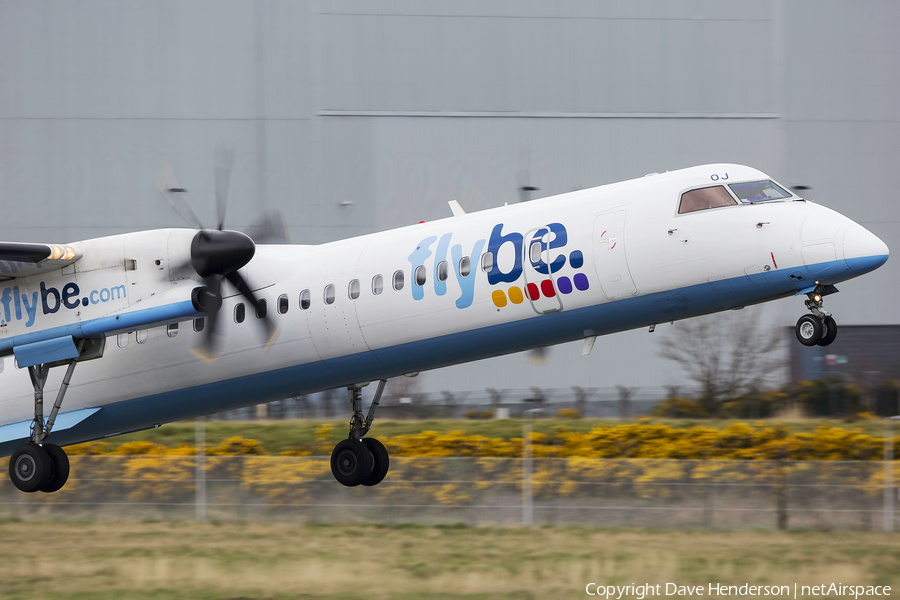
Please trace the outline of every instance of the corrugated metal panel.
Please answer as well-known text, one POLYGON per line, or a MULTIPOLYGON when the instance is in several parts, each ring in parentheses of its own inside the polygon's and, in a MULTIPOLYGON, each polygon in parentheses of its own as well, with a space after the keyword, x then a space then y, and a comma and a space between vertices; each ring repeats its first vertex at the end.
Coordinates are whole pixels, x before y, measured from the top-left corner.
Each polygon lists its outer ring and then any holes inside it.
MULTIPOLYGON (((809 195, 870 227, 892 247, 900 248, 893 174, 900 159, 900 71, 895 68, 900 42, 890 29, 900 16, 900 5, 892 2, 657 0, 647 2, 575 0, 563 4, 514 0, 257 2, 234 0, 112 2, 89 0, 74 5, 59 1, 0 4, 0 204, 4 211, 0 240, 75 239, 181 223, 152 187, 160 158, 168 157, 204 221, 213 221, 213 147, 221 139, 237 146, 228 224, 240 228, 250 223, 262 204, 285 211, 294 241, 314 243, 449 215, 445 201, 456 198, 469 211, 517 201, 523 176, 542 196, 704 162, 734 161, 755 165, 786 183, 812 185, 809 195)), ((596 352, 583 361, 569 359, 569 350, 555 351, 543 373, 516 356, 463 367, 470 382, 517 386, 533 377, 548 385, 658 385, 679 380, 678 371, 656 357, 654 337, 643 331, 616 335, 616 355, 630 360, 611 363, 596 352)), ((897 297, 900 262, 892 260, 876 274, 846 284, 825 302, 841 324, 899 322, 890 299, 897 297)), ((777 302, 769 319, 787 326, 805 311, 799 298, 777 302)))
POLYGON ((457 199, 468 212, 518 202, 519 173, 526 170, 530 185, 540 188, 536 198, 657 172, 719 160, 754 163, 762 169, 778 167, 765 155, 776 132, 777 121, 730 120, 698 123, 686 120, 650 119, 570 119, 354 118, 328 117, 322 129, 326 133, 325 160, 329 196, 322 214, 326 227, 338 223, 358 225, 371 218, 370 228, 381 229, 449 216, 447 200, 457 199), (354 205, 337 209, 346 198, 355 199, 354 205))
POLYGON ((759 4, 753 18, 735 19, 720 15, 706 17, 686 5, 673 10, 672 3, 659 2, 651 18, 641 15, 582 15, 564 5, 554 7, 555 15, 497 17, 488 4, 475 14, 425 14, 421 7, 409 7, 411 11, 372 14, 370 3, 360 3, 357 9, 315 16, 328 41, 323 48, 323 110, 436 111, 531 111, 659 113, 767 113, 775 110, 774 53, 774 28, 768 3, 759 4))
POLYGON ((6 207, 18 206, 14 220, 5 220, 3 240, 72 240, 156 227, 185 226, 154 187, 157 170, 163 158, 168 159, 204 223, 214 223, 213 172, 215 143, 225 139, 238 148, 232 177, 227 225, 240 228, 252 223, 268 196, 270 206, 283 208, 293 223, 309 223, 304 192, 310 187, 306 166, 309 161, 309 121, 280 121, 154 120, 114 119, 92 120, 72 119, 0 120, 0 197, 6 207))
MULTIPOLYGON (((785 3, 785 163, 782 170, 792 178, 784 183, 811 185, 808 196, 856 220, 882 238, 896 252, 900 245, 900 212, 892 182, 900 160, 900 75, 895 58, 900 55, 900 39, 891 32, 900 20, 900 4, 887 2, 802 1, 785 3)), ((845 322, 866 324, 899 322, 891 299, 897 296, 900 277, 900 261, 891 260, 876 273, 838 286, 845 292, 828 298, 828 309, 834 312, 839 324, 845 322)))
POLYGON ((0 11, 0 109, 1 118, 194 119, 251 119, 264 115, 270 118, 292 118, 309 115, 307 88, 309 58, 307 46, 308 9, 305 4, 285 1, 261 3, 221 0, 188 3, 174 0, 158 2, 5 3, 0 11))

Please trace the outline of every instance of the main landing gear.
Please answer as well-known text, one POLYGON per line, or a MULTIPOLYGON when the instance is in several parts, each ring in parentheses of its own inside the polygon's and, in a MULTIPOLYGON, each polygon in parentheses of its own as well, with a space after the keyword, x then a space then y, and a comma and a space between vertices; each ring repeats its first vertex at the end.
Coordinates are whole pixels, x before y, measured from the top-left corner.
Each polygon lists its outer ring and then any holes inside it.
MULTIPOLYGON (((44 442, 52 429, 73 373, 77 359, 67 361, 67 369, 49 417, 45 423, 43 415, 43 391, 50 369, 61 363, 41 364, 27 366, 34 390, 34 420, 32 424, 29 441, 15 449, 9 460, 9 475, 14 487, 23 492, 40 492, 50 493, 58 491, 65 485, 69 475, 69 460, 64 450, 57 445, 44 442)), ((81 353, 84 344, 81 340, 78 344, 78 352, 81 353)))
POLYGON ((389 455, 383 444, 376 439, 363 437, 370 429, 387 380, 380 380, 367 415, 363 417, 361 404, 362 396, 361 388, 369 384, 356 384, 348 387, 348 393, 353 411, 348 439, 343 440, 336 445, 331 456, 331 469, 336 480, 346 486, 375 486, 383 480, 389 470, 389 455))
POLYGON ((808 298, 805 302, 806 307, 811 311, 812 315, 804 315, 796 322, 795 333, 800 343, 806 346, 829 346, 837 337, 837 325, 831 314, 823 310, 823 295, 838 291, 832 286, 819 286, 807 294, 808 298))

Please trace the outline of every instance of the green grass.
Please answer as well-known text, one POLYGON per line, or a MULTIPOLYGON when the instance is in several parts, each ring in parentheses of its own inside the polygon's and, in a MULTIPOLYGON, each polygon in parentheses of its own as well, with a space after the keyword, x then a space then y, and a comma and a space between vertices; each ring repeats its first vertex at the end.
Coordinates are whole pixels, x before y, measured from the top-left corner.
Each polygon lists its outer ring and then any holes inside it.
POLYGON ((153 599, 246 600, 314 599, 318 600, 443 599, 447 600, 581 598, 588 582, 623 585, 635 582, 692 584, 818 584, 834 582, 894 586, 894 598, 900 586, 900 535, 868 532, 720 532, 612 530, 580 527, 509 528, 264 525, 260 524, 134 523, 125 522, 79 523, 6 522, 0 525, 0 597, 5 600, 46 599, 71 600, 153 599))
MULTIPOLYGON (((211 421, 206 424, 207 447, 214 447, 229 437, 240 436, 261 441, 266 451, 273 454, 298 448, 312 449, 315 439, 315 430, 325 424, 333 426, 326 445, 332 445, 345 438, 349 429, 348 419, 335 421, 301 420, 273 421, 211 421)), ((387 437, 416 434, 427 430, 445 432, 463 430, 466 434, 507 439, 522 437, 522 422, 517 419, 489 420, 443 420, 376 421, 371 434, 377 437, 387 437)), ((146 440, 172 447, 180 445, 193 445, 195 440, 195 425, 192 421, 166 424, 159 428, 125 435, 107 440, 112 449, 126 442, 146 440)), ((821 425, 861 431, 865 434, 880 438, 883 434, 884 425, 882 421, 867 420, 850 423, 834 420, 821 420, 805 419, 786 422, 770 419, 762 422, 768 425, 784 424, 790 431, 811 433, 821 425)), ((535 420, 534 431, 548 433, 559 427, 565 427, 577 432, 585 432, 599 426, 614 426, 636 421, 600 419, 581 419, 573 420, 552 418, 535 420)), ((651 419, 650 423, 660 423, 679 428, 698 426, 722 429, 739 420, 651 419)))

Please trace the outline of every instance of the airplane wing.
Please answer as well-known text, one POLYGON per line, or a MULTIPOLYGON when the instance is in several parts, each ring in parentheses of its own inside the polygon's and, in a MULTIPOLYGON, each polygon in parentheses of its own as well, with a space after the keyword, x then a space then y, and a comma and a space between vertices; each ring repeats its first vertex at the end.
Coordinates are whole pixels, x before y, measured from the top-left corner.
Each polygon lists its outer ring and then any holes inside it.
POLYGON ((81 250, 67 245, 43 244, 8 242, 0 242, 0 281, 35 275, 40 273, 63 268, 77 261, 82 255, 81 250))
POLYGON ((77 321, 64 325, 0 338, 0 357, 15 354, 19 367, 65 361, 79 356, 76 339, 96 339, 125 332, 193 319, 205 315, 196 308, 192 298, 193 286, 189 284, 165 292, 120 312, 89 320, 77 321))
MULTIPOLYGON (((89 408, 59 414, 54 425, 53 431, 56 432, 72 428, 79 423, 100 411, 101 407, 89 408)), ((6 443, 11 441, 26 440, 29 438, 32 427, 34 423, 33 420, 29 420, 2 426, 0 426, 0 444, 6 443)))

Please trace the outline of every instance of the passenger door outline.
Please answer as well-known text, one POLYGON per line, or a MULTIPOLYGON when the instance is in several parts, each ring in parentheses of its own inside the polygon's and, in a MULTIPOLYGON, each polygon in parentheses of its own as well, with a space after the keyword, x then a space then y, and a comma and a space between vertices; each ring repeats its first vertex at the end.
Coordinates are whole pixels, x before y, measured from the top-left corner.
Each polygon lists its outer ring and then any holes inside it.
POLYGON ((593 233, 593 247, 596 271, 602 292, 605 298, 611 301, 634 296, 637 292, 627 261, 625 241, 625 233, 626 211, 621 210, 613 212, 600 214, 595 218, 593 233))
POLYGON ((541 226, 530 230, 524 235, 522 268, 525 282, 524 291, 534 311, 540 315, 555 313, 563 310, 563 304, 553 277, 550 256, 550 242, 551 230, 549 226, 541 226), (541 261, 547 266, 547 275, 542 274, 537 271, 534 263, 541 261), (533 249, 537 252, 538 245, 540 261, 533 261, 538 255, 532 256, 533 249), (539 238, 534 235, 541 231, 546 232, 539 238))

